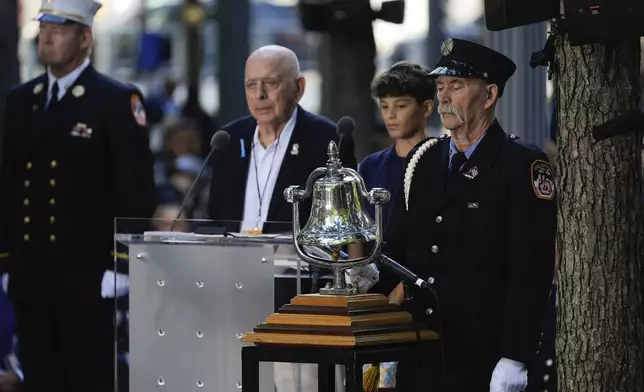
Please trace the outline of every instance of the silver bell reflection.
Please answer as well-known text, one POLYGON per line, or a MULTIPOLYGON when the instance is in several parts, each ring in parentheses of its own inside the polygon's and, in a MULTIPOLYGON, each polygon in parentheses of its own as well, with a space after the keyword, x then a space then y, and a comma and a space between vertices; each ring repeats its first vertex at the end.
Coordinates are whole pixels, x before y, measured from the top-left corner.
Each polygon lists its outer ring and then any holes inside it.
POLYGON ((344 274, 345 269, 363 266, 376 261, 379 256, 382 242, 382 205, 389 201, 391 195, 386 189, 377 188, 367 191, 364 181, 357 171, 343 167, 338 157, 338 148, 335 142, 331 141, 328 146, 328 160, 325 168, 318 168, 312 172, 307 181, 305 190, 299 186, 291 186, 284 190, 285 199, 293 205, 293 238, 296 251, 301 259, 315 266, 331 269, 333 273, 333 284, 320 290, 320 294, 350 295, 357 294, 356 289, 346 285, 344 274), (350 244, 370 242, 375 241, 373 248, 369 255, 358 259, 340 260, 342 247, 350 244), (312 196, 311 214, 305 227, 301 230, 299 222, 299 203, 312 196), (322 258, 307 251, 308 246, 322 248, 330 252, 331 259, 322 258), (365 210, 365 201, 375 205, 375 223, 365 210))

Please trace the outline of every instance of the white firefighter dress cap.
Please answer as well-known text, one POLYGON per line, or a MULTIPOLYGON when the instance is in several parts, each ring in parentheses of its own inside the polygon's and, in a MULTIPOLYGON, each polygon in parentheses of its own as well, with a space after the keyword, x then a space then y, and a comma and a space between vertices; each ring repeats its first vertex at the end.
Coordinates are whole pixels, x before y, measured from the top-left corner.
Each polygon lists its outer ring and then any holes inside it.
POLYGON ((64 24, 70 22, 76 22, 92 28, 94 17, 97 12, 103 5, 93 0, 42 0, 41 8, 35 20, 47 23, 64 24))

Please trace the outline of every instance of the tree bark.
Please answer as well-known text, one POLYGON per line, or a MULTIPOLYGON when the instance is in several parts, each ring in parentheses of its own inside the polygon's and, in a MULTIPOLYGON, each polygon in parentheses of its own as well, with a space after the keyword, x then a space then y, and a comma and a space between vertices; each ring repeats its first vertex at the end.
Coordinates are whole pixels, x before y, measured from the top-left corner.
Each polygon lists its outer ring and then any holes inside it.
POLYGON ((637 106, 640 98, 639 72, 640 54, 639 41, 635 39, 614 46, 592 45, 571 48, 567 39, 559 37, 556 44, 556 95, 558 111, 558 239, 559 272, 558 281, 560 296, 557 327, 557 368, 559 376, 558 391, 593 392, 644 392, 644 360, 643 271, 644 264, 641 153, 641 132, 631 133, 595 143, 591 135, 592 127, 603 123, 637 106))

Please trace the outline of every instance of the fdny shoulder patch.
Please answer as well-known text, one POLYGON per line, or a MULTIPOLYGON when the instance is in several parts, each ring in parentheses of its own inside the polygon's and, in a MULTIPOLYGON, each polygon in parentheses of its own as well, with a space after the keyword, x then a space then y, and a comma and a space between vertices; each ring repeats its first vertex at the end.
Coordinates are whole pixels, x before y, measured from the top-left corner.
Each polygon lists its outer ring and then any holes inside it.
POLYGON ((139 126, 144 127, 147 125, 147 119, 144 107, 140 98, 137 94, 133 94, 130 100, 131 108, 133 116, 136 122, 139 126))
POLYGON ((535 160, 531 166, 531 181, 534 192, 539 199, 552 200, 554 196, 555 190, 553 170, 551 164, 542 160, 535 160))

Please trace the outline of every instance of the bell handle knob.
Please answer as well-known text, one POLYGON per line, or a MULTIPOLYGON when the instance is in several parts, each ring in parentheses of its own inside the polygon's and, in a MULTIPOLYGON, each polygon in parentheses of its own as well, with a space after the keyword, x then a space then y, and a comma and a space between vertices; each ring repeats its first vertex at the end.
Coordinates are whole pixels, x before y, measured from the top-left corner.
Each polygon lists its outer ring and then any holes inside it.
POLYGON ((373 188, 368 192, 367 199, 371 204, 378 206, 379 205, 381 206, 385 204, 390 201, 391 197, 391 193, 387 190, 383 188, 373 188))

